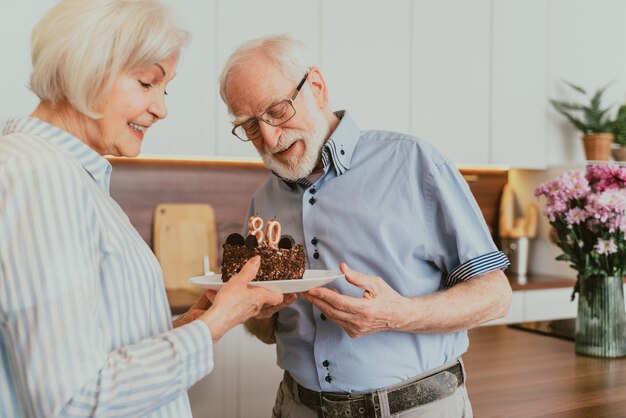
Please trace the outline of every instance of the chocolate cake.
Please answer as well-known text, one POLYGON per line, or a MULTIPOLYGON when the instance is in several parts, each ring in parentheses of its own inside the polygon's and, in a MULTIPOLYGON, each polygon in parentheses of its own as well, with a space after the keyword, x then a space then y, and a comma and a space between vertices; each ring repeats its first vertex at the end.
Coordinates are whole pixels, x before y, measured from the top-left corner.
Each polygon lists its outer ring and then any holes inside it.
POLYGON ((225 283, 234 275, 239 272, 245 263, 255 255, 260 255, 261 263, 258 272, 254 281, 287 280, 302 279, 305 269, 305 255, 303 246, 294 242, 293 238, 287 235, 282 236, 277 246, 270 245, 263 241, 259 243, 255 235, 250 235, 245 239, 239 234, 234 233, 229 236, 223 246, 222 271, 222 279, 225 283))

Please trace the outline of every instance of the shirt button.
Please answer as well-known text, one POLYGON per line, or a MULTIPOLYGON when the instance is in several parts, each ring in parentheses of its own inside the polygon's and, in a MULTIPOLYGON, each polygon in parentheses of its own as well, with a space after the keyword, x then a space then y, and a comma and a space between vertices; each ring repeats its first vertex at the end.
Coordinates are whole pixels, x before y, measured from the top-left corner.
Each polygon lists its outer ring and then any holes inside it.
POLYGON ((316 193, 316 189, 314 188, 312 188, 308 191, 312 194, 315 194, 316 193))
POLYGON ((309 199, 309 203, 312 205, 315 204, 316 200, 314 197, 312 197, 309 199))
POLYGON ((330 364, 328 360, 324 360, 322 364, 323 366, 323 367, 327 368, 329 365, 330 364))
POLYGON ((316 244, 317 246, 318 241, 316 237, 315 237, 311 240, 311 244, 315 246, 316 244))
POLYGON ((313 258, 315 259, 319 259, 320 256, 318 252, 317 251, 313 254, 313 258))
POLYGON ((322 312, 320 315, 320 318, 324 321, 326 321, 327 318, 326 317, 322 312))
POLYGON ((332 379, 330 375, 328 375, 325 377, 325 381, 329 383, 331 383, 332 379))

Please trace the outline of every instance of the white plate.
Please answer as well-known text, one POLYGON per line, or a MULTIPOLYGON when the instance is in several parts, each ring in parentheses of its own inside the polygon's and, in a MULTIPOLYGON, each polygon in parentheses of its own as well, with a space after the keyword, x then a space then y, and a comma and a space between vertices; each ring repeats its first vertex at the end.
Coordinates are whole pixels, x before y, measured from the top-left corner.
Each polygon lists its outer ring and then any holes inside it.
MULTIPOLYGON (((281 293, 294 293, 306 291, 327 284, 340 277, 345 277, 339 271, 325 270, 306 270, 302 279, 291 280, 257 281, 252 281, 249 285, 263 287, 281 293)), ((186 280, 189 284, 208 289, 219 290, 224 284, 221 279, 221 274, 216 274, 212 275, 192 277, 186 280)))

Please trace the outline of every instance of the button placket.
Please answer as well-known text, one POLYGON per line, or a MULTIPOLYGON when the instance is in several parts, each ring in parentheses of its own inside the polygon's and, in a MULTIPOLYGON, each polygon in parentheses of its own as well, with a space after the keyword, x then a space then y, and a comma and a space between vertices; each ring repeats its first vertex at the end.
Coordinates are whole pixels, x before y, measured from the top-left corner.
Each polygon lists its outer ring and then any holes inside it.
MULTIPOLYGON (((303 215, 305 219, 310 212, 313 208, 312 208, 318 200, 315 196, 318 190, 315 185, 311 185, 306 189, 304 190, 303 199, 303 215), (306 204, 307 199, 309 204, 306 204)), ((320 257, 320 254, 318 250, 317 245, 319 241, 314 235, 310 242, 313 247, 308 247, 311 251, 307 251, 310 257, 317 261, 320 257)), ((316 268, 312 266, 311 268, 316 268)))

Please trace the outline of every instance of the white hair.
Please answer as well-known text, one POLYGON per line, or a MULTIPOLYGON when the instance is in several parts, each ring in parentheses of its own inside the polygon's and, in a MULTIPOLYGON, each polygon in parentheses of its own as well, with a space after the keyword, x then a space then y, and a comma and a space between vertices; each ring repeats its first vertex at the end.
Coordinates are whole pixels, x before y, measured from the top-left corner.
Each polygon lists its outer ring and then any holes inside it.
POLYGON ((108 91, 119 72, 154 64, 174 54, 177 59, 189 39, 189 34, 177 26, 165 5, 156 0, 61 0, 34 28, 31 37, 33 66, 29 87, 41 100, 53 103, 65 101, 82 113, 93 118, 101 117, 92 108, 108 91))
POLYGON ((226 96, 226 87, 230 74, 245 64, 248 58, 258 53, 267 58, 272 62, 276 64, 286 78, 296 83, 300 80, 313 64, 310 53, 304 44, 300 41, 285 34, 280 34, 254 39, 246 42, 237 48, 228 59, 219 78, 221 98, 228 107, 229 112, 232 112, 226 96))

